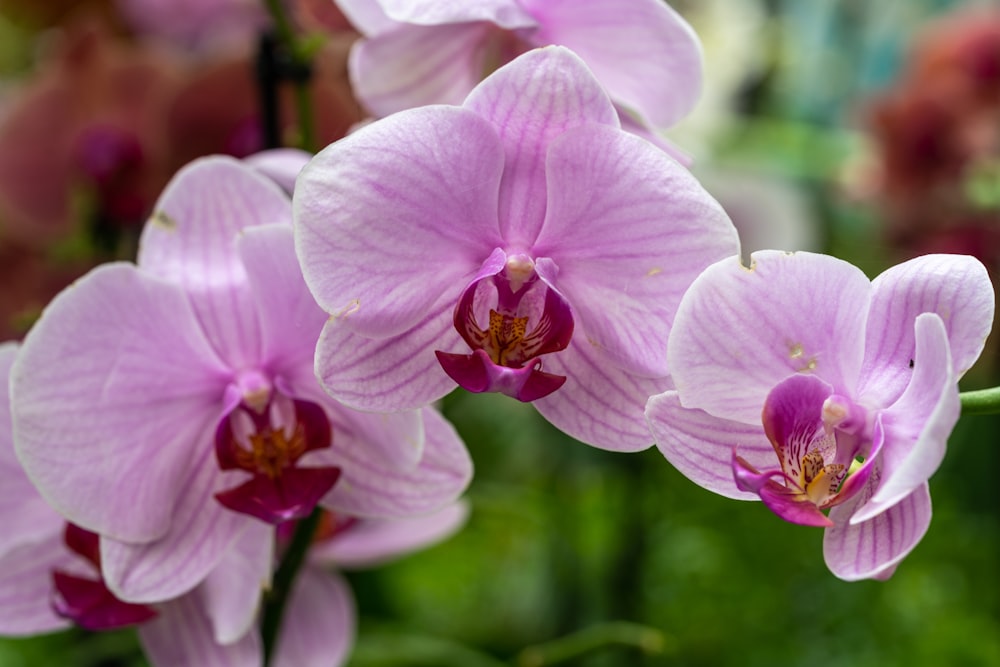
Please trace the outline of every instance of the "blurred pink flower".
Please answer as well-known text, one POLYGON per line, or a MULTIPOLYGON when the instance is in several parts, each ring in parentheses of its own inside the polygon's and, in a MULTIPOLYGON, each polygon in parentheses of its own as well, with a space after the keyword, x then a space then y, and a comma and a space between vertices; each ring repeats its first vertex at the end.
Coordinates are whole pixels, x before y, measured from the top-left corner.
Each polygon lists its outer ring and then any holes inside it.
POLYGON ((162 40, 182 49, 213 50, 229 48, 243 48, 254 43, 256 37, 270 22, 264 3, 259 0, 118 0, 118 6, 125 20, 141 35, 162 40))
POLYGON ((87 215, 101 217, 114 224, 139 224, 167 180, 168 139, 164 132, 166 112, 180 79, 177 65, 150 50, 115 42, 103 27, 89 23, 73 25, 59 36, 49 56, 40 64, 38 73, 21 88, 11 92, 12 98, 0 124, 0 235, 31 245, 46 245, 66 235, 75 221, 87 215))

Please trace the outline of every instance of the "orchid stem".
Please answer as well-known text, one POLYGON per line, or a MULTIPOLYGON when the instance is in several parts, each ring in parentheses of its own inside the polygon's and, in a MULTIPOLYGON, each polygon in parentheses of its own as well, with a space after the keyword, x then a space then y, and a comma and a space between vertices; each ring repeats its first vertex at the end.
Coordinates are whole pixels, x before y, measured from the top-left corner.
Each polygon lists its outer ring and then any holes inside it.
POLYGON ((296 527, 290 544, 275 574, 262 613, 261 634, 266 666, 270 664, 284 613, 296 575, 305 559, 323 512, 318 506, 308 517, 300 521, 296 527))
POLYGON ((298 36, 281 0, 264 0, 273 21, 276 36, 288 61, 283 74, 293 83, 299 133, 298 142, 301 149, 311 152, 317 151, 311 96, 309 85, 311 74, 311 59, 298 36))
POLYGON ((961 411, 962 415, 973 415, 996 414, 1000 413, 1000 386, 987 389, 964 392, 960 393, 961 411))
POLYGON ((634 623, 619 621, 589 627, 553 641, 527 648, 519 653, 514 664, 518 667, 545 667, 569 661, 600 650, 616 646, 626 647, 640 650, 645 654, 660 654, 667 648, 668 638, 657 629, 634 623))

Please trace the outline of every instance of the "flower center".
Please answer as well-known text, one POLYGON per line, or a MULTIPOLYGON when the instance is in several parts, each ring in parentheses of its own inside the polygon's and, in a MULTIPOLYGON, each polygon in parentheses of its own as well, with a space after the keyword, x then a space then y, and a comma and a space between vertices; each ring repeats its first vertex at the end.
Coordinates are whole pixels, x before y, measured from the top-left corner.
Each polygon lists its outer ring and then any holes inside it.
POLYGON ((858 491, 871 473, 871 465, 853 465, 871 444, 867 429, 867 412, 847 398, 834 393, 832 387, 814 376, 800 374, 787 379, 775 387, 768 396, 762 414, 764 430, 774 449, 780 468, 760 471, 734 453, 733 470, 737 486, 742 490, 757 493, 768 507, 782 518, 794 523, 827 527, 832 523, 821 511, 845 501, 858 491))
POLYGON ((331 447, 332 439, 330 423, 324 410, 318 404, 291 398, 274 391, 263 404, 257 391, 249 395, 220 422, 216 432, 216 456, 221 469, 247 472, 251 476, 238 486, 216 494, 216 499, 227 508, 250 515, 272 524, 306 517, 339 478, 340 469, 334 466, 300 467, 298 462, 307 452, 331 447))
POLYGON ((500 392, 526 402, 542 398, 561 387, 567 378, 541 371, 541 356, 561 351, 568 346, 573 333, 573 320, 569 306, 558 292, 540 278, 531 259, 525 255, 505 255, 496 250, 488 262, 504 260, 497 270, 473 281, 462 294, 454 314, 455 327, 472 350, 472 354, 462 355, 437 351, 436 355, 446 373, 461 386, 475 393, 490 391, 500 392))

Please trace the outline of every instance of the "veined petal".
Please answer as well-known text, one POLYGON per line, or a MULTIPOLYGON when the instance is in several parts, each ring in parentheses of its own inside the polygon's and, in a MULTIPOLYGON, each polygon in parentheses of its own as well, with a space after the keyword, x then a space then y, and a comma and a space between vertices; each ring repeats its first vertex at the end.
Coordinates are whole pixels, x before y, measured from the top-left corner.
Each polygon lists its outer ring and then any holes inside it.
POLYGON ((248 227, 272 223, 290 224, 291 214, 288 196, 274 182, 237 160, 216 156, 195 161, 177 173, 161 196, 140 240, 138 263, 143 271, 183 287, 189 294, 203 329, 219 355, 235 367, 250 365, 259 358, 259 335, 257 317, 246 281, 245 269, 235 246, 239 232, 248 227))
POLYGON ((230 285, 244 280, 243 267, 236 249, 236 240, 240 231, 251 226, 279 223, 290 224, 291 218, 287 197, 275 183, 236 159, 220 156, 198 159, 179 171, 161 195, 154 212, 141 237, 138 264, 144 271, 197 291, 204 286, 230 285))
POLYGON ((398 22, 425 25, 486 21, 506 29, 513 29, 535 26, 535 20, 520 7, 516 0, 479 0, 475 3, 464 0, 378 0, 381 7, 390 18, 398 22))
MULTIPOLYGON (((334 449, 339 448, 341 435, 345 434, 364 443, 368 456, 377 458, 383 463, 402 470, 413 469, 421 459, 425 444, 425 433, 420 410, 412 410, 390 413, 366 412, 352 409, 334 400, 319 387, 313 376, 299 375, 290 385, 293 395, 313 401, 325 409, 331 422, 334 449)), ((326 464, 336 465, 333 461, 326 464)))
POLYGON ((335 573, 322 571, 314 567, 304 567, 299 573, 293 585, 287 609, 277 640, 273 662, 276 667, 340 667, 346 660, 354 643, 356 631, 356 617, 354 600, 349 586, 344 579, 335 573))
POLYGON ((357 97, 374 116, 383 117, 404 110, 432 104, 460 104, 482 77, 483 46, 491 29, 488 23, 456 23, 436 25, 407 25, 358 42, 353 46, 349 59, 349 74, 357 97))
POLYGON ((631 452, 645 450, 653 444, 653 438, 645 421, 644 408, 648 397, 671 388, 669 379, 665 377, 656 378, 640 377, 617 368, 597 349, 581 336, 574 336, 568 348, 562 352, 542 357, 542 369, 546 372, 567 377, 566 383, 553 393, 533 402, 540 413, 555 426, 569 435, 595 447, 612 451, 631 452))
POLYGON ((658 127, 669 127, 692 110, 700 94, 702 77, 702 53, 699 41, 691 26, 674 10, 661 0, 520 0, 524 9, 538 21, 541 27, 530 36, 536 44, 561 44, 575 51, 590 67, 614 100, 624 104, 658 127))
POLYGON ((382 8, 380 0, 336 0, 336 5, 355 28, 366 37, 371 37, 398 28, 401 24, 390 19, 382 8))
POLYGON ((858 268, 833 257, 803 252, 760 251, 753 254, 750 268, 744 267, 736 256, 713 264, 695 280, 678 308, 668 347, 668 365, 683 405, 749 424, 758 423, 762 407, 771 388, 794 372, 813 373, 844 394, 855 387, 862 361, 865 326, 871 289, 870 282, 858 268))
POLYGON ((528 249, 534 242, 545 218, 546 198, 545 162, 550 142, 570 128, 593 123, 619 127, 617 113, 604 90, 581 59, 569 50, 561 47, 548 47, 526 53, 498 70, 476 87, 465 101, 464 106, 482 116, 495 126, 503 144, 505 159, 499 199, 499 225, 509 248, 528 249))
POLYGON ((206 613, 198 590, 176 599, 160 605, 158 617, 138 627, 139 635, 146 656, 154 667, 173 667, 191 665, 202 667, 245 667, 261 665, 263 659, 259 633, 253 629, 236 642, 224 645, 216 642, 213 632, 213 627, 206 613))
POLYGON ((220 644, 231 644, 252 631, 263 591, 270 586, 274 555, 274 528, 262 522, 250 521, 236 541, 202 583, 199 591, 206 613, 213 627, 215 641, 220 644))
POLYGON ((399 518, 424 514, 434 511, 456 500, 465 490, 472 477, 472 462, 464 445, 451 425, 433 408, 421 409, 426 437, 424 455, 417 466, 403 470, 385 463, 378 457, 371 456, 367 443, 350 434, 344 434, 333 448, 316 453, 323 455, 325 461, 331 461, 342 469, 342 477, 320 504, 334 512, 365 518, 399 518))
POLYGON ((850 519, 854 524, 871 519, 911 493, 926 482, 939 466, 945 455, 947 440, 959 418, 960 402, 944 321, 935 313, 922 313, 915 320, 915 360, 911 379, 901 397, 879 416, 885 437, 881 452, 881 480, 870 501, 850 519))
POLYGON ((203 442, 194 455, 192 475, 177 484, 178 500, 168 532, 156 541, 137 544, 102 537, 100 543, 102 571, 107 586, 119 599, 129 602, 152 603, 177 597, 193 589, 216 567, 253 519, 226 509, 213 498, 213 494, 227 485, 214 457, 214 450, 208 442, 203 442))
POLYGON ((590 125, 568 130, 551 143, 546 163, 548 194, 545 221, 533 250, 537 257, 551 257, 560 270, 553 280, 573 307, 575 317, 590 341, 626 371, 647 376, 667 375, 666 344, 673 318, 682 296, 701 271, 714 262, 739 252, 737 231, 723 210, 683 167, 641 139, 613 127, 590 125))
POLYGON ((857 495, 843 504, 832 508, 829 515, 836 525, 824 532, 824 554, 827 566, 836 577, 849 581, 871 578, 883 579, 891 575, 897 565, 916 545, 927 531, 931 517, 931 502, 927 484, 923 484, 903 499, 884 512, 858 524, 852 524, 849 520, 856 509, 869 499, 870 489, 857 495))
POLYGON ((398 520, 362 519, 357 521, 344 531, 338 533, 328 540, 315 544, 310 550, 310 560, 317 564, 325 563, 347 569, 374 567, 391 561, 410 553, 433 545, 450 537, 464 525, 468 517, 469 507, 467 503, 459 501, 426 516, 398 520))
POLYGON ((0 560, 11 550, 22 545, 49 538, 53 535, 61 535, 65 521, 44 501, 28 478, 15 454, 12 438, 12 427, 10 410, 9 381, 10 372, 18 347, 16 343, 0 343, 0 524, 4 527, 0 545, 0 560))
POLYGON ((244 230, 237 242, 238 252, 245 267, 258 312, 261 329, 263 361, 273 371, 279 373, 302 369, 312 371, 314 352, 319 335, 327 316, 316 303, 304 282, 295 252, 292 228, 288 225, 267 225, 244 230))
POLYGON ((67 519, 91 531, 124 540, 143 541, 159 539, 168 530, 179 487, 189 470, 192 452, 214 429, 228 372, 206 342, 183 292, 124 263, 99 267, 55 298, 27 337, 12 370, 11 386, 15 445, 19 459, 45 498, 67 519))
POLYGON ((51 603, 53 587, 52 573, 56 569, 68 569, 76 559, 63 544, 61 528, 46 537, 20 544, 4 551, 0 559, 0 635, 13 636, 40 634, 69 627, 72 622, 55 614, 51 603))
POLYGON ((427 317, 408 331, 390 338, 374 339, 352 333, 342 317, 330 319, 324 327, 315 354, 315 372, 324 389, 335 399, 354 409, 384 412, 419 408, 439 399, 455 388, 455 382, 445 373, 434 354, 435 350, 454 353, 467 352, 467 347, 455 329, 450 307, 455 303, 449 299, 443 299, 430 308, 427 317))
POLYGON ((971 367, 981 352, 992 327, 994 307, 994 291, 985 267, 974 257, 938 254, 919 257, 890 268, 873 280, 872 304, 869 312, 865 360, 858 395, 868 397, 875 405, 886 406, 896 401, 910 382, 911 366, 916 345, 912 323, 919 314, 926 312, 936 313, 944 322, 957 380, 971 367))
POLYGON ((775 453, 760 424, 746 424, 715 417, 701 410, 682 408, 676 391, 668 391, 650 398, 646 408, 646 415, 658 448, 671 464, 692 481, 706 489, 730 498, 745 500, 760 500, 756 494, 739 490, 735 484, 731 462, 733 451, 757 469, 769 469, 778 463, 775 453))
POLYGON ((406 331, 421 321, 434 303, 449 293, 456 302, 461 290, 492 250, 501 244, 497 224, 497 195, 503 163, 502 149, 493 128, 470 111, 451 107, 429 107, 402 112, 366 127, 325 149, 304 169, 297 182, 294 199, 296 248, 307 284, 323 310, 343 318, 354 332, 383 339, 406 331))
POLYGON ((312 157, 312 154, 300 149, 288 148, 278 148, 259 152, 244 158, 243 162, 276 183, 289 195, 294 191, 294 184, 297 176, 312 157))

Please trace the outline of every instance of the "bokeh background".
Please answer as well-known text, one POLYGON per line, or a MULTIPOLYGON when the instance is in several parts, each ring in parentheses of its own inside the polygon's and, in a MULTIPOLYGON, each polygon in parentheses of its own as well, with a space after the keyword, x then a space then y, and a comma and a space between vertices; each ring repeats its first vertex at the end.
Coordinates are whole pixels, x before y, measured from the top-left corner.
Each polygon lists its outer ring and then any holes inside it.
MULTIPOLYGON (((679 665, 702 666, 1000 666, 1000 418, 963 417, 950 440, 948 457, 931 482, 935 516, 928 534, 888 582, 841 583, 822 564, 822 531, 785 524, 758 504, 730 501, 701 490, 672 469, 655 449, 635 455, 608 454, 576 443, 545 423, 532 408, 498 396, 455 393, 442 406, 468 443, 477 468, 468 496, 472 512, 466 529, 438 546, 377 570, 349 573, 361 613, 360 638, 350 665, 455 667, 560 664, 594 667, 679 665), (584 656, 559 663, 560 637, 603 644, 584 656)), ((694 171, 740 226, 746 252, 766 248, 830 251, 875 275, 891 264, 928 251, 974 253, 995 273, 1000 257, 1000 10, 992 3, 904 0, 689 0, 673 4, 693 23, 705 46, 706 80, 702 103, 669 136, 696 159, 694 171)), ((263 147, 254 65, 258 42, 206 22, 207 39, 180 49, 122 11, 123 2, 0 1, 0 336, 19 338, 54 293, 96 262, 129 257, 146 210, 174 169, 197 155, 216 152, 245 156, 263 147)), ((332 141, 363 117, 343 74, 352 32, 323 0, 292 2, 298 24, 320 35, 313 86, 320 140, 332 141)), ((144 665, 134 634, 72 631, 32 639, 0 639, 0 667, 144 665)), ((1000 363, 995 340, 962 385, 970 389, 1000 384, 1000 363)), ((280 140, 294 145, 298 130, 289 119, 280 140)))

